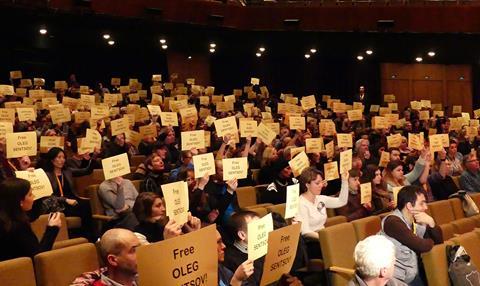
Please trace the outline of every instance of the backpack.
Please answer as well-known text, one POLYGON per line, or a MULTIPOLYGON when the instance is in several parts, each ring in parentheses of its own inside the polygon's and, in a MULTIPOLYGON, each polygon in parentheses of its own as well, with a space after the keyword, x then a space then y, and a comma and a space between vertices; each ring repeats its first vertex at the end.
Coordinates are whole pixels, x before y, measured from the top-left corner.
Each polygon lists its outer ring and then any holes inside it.
POLYGON ((480 286, 480 274, 477 269, 475 265, 470 261, 470 257, 465 250, 461 245, 447 245, 448 271, 452 286, 480 286))
POLYGON ((459 192, 453 194, 448 197, 450 198, 455 197, 459 197, 462 202, 462 207, 466 217, 468 217, 479 214, 480 213, 479 209, 469 194, 465 191, 457 191, 459 192))

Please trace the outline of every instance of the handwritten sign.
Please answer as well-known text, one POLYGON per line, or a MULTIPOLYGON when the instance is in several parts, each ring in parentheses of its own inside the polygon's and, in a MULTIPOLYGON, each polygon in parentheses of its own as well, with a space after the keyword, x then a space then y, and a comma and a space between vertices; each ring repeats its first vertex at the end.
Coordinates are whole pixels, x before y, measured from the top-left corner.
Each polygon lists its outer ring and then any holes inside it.
POLYGON ((253 220, 247 224, 248 248, 247 246, 248 255, 248 259, 253 261, 263 256, 267 253, 268 249, 268 237, 270 232, 273 231, 273 222, 271 213, 270 213, 259 219, 253 220))
POLYGON ((36 121, 36 113, 34 109, 35 108, 16 108, 17 112, 19 121, 36 121))
POLYGON ((316 100, 314 95, 309 95, 311 96, 306 96, 302 97, 301 101, 301 105, 303 110, 307 110, 312 109, 316 107, 316 100))
POLYGON ((13 124, 10 122, 0 122, 0 138, 5 138, 7 133, 13 133, 13 124))
POLYGON ((293 116, 289 118, 290 128, 290 129, 295 130, 305 130, 306 127, 305 118, 300 116, 293 116))
POLYGON ((47 153, 51 148, 56 147, 63 149, 64 149, 64 137, 62 136, 41 136, 40 141, 40 153, 47 153))
POLYGON ((259 138, 267 145, 271 144, 274 139, 276 138, 277 134, 265 124, 264 123, 260 123, 257 128, 257 138, 259 138))
POLYGON ((408 146, 413 149, 418 150, 423 150, 424 146, 423 145, 423 138, 420 137, 420 134, 415 134, 409 133, 408 136, 408 146))
POLYGON ((212 250, 215 250, 217 246, 216 237, 216 229, 215 225, 211 225, 190 233, 137 248, 137 255, 139 279, 139 285, 146 286, 158 286, 160 280, 162 285, 187 285, 218 286, 218 258, 216 254, 212 256, 212 250))
POLYGON ((30 182, 32 192, 35 197, 35 199, 39 199, 45 197, 53 195, 53 190, 50 181, 47 176, 43 169, 36 169, 33 171, 16 171, 15 174, 17 178, 25 179, 30 182))
POLYGON ((381 155, 379 162, 379 167, 386 167, 390 160, 390 153, 385 151, 383 151, 382 150, 381 155))
POLYGON ((129 122, 128 118, 124 117, 119 119, 113 120, 110 122, 111 128, 111 132, 112 136, 115 136, 120 134, 125 133, 129 131, 129 122))
POLYGON ((18 158, 24 156, 37 156, 37 136, 35 130, 30 132, 26 132, 8 133, 6 135, 6 150, 7 158, 18 158))
POLYGON ((340 173, 342 174, 347 172, 352 169, 352 149, 349 149, 340 153, 340 173))
POLYGON ((371 182, 366 182, 368 183, 361 184, 360 187, 361 203, 362 205, 368 203, 370 203, 372 200, 372 193, 371 182))
POLYGON ((241 137, 247 137, 251 136, 252 137, 256 137, 257 129, 257 122, 253 120, 243 120, 239 122, 240 131, 241 137))
POLYGON ((402 141, 402 135, 398 133, 390 136, 387 136, 387 140, 388 148, 397 148, 401 145, 402 141))
POLYGON ((286 219, 294 217, 298 214, 299 207, 299 203, 300 189, 299 184, 293 184, 295 185, 291 185, 287 186, 286 197, 286 203, 285 214, 284 218, 286 219))
POLYGON ((306 153, 319 153, 324 149, 324 145, 323 138, 319 137, 321 138, 308 138, 305 140, 306 144, 306 153))
POLYGON ((352 110, 348 110, 347 112, 348 118, 350 121, 358 121, 362 120, 363 116, 362 114, 362 110, 356 109, 352 110))
POLYGON ((214 124, 218 137, 222 137, 226 135, 233 135, 238 133, 238 127, 237 129, 236 119, 233 115, 229 117, 215 120, 214 124))
POLYGON ((195 178, 200 178, 204 176, 206 174, 210 175, 214 175, 216 172, 213 153, 208 153, 204 154, 198 155, 193 156, 193 161, 195 178))
POLYGON ((169 218, 175 220, 175 222, 179 224, 185 224, 188 220, 188 210, 189 206, 188 187, 187 183, 183 181, 179 181, 177 182, 161 185, 161 188, 165 199, 166 209, 166 213, 169 218))
POLYGON ((247 177, 248 165, 247 157, 243 157, 239 158, 232 158, 224 159, 222 160, 223 164, 223 180, 226 181, 234 179, 243 179, 247 177))
POLYGON ((337 144, 339 148, 352 148, 353 144, 353 141, 352 134, 348 133, 342 133, 344 134, 338 133, 337 136, 337 140, 338 144, 337 144))
POLYGON ((336 161, 331 162, 327 163, 324 164, 325 180, 329 181, 334 180, 339 178, 338 167, 338 165, 336 161))
POLYGON ((130 167, 128 157, 126 152, 122 154, 111 157, 103 159, 102 160, 102 165, 105 178, 105 180, 108 180, 113 178, 122 176, 130 173, 130 167))
POLYGON ((160 115, 162 126, 179 126, 178 121, 178 117, 176 112, 161 112, 160 115))

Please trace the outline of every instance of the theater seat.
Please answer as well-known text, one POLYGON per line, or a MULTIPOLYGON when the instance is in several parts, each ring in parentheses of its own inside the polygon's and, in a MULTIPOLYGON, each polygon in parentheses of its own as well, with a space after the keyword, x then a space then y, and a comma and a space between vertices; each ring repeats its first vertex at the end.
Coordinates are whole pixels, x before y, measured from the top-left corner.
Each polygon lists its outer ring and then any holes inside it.
POLYGON ((456 234, 454 226, 450 223, 446 223, 448 224, 439 225, 440 228, 442 232, 442 236, 444 240, 447 240, 451 238, 456 234))
POLYGON ((0 284, 8 286, 35 286, 36 284, 34 271, 32 262, 31 258, 23 257, 19 258, 13 259, 0 262, 0 284))
POLYGON ((473 232, 466 233, 452 238, 451 241, 464 247, 467 252, 470 256, 473 263, 477 268, 477 270, 480 265, 480 237, 478 232, 476 231, 471 231, 473 232))
POLYGON ((237 196, 238 203, 240 208, 244 208, 250 206, 256 205, 257 203, 257 199, 256 190, 254 186, 247 186, 243 187, 238 187, 235 192, 236 192, 237 196))
POLYGON ((261 217, 262 217, 268 214, 269 213, 265 207, 261 206, 256 206, 252 207, 248 207, 244 209, 247 210, 252 211, 256 213, 261 217))
POLYGON ((474 220, 470 218, 463 218, 451 222, 452 225, 456 234, 463 234, 468 232, 473 231, 476 226, 475 220, 474 220))
MULTIPOLYGON (((49 214, 45 214, 38 217, 35 221, 31 222, 31 227, 34 233, 37 237, 39 241, 41 240, 45 231, 48 221, 49 214)), ((57 242, 59 241, 68 240, 69 238, 67 227, 67 224, 65 216, 62 212, 61 217, 62 225, 57 236, 55 241, 57 242)))
POLYGON ((357 239, 357 241, 363 240, 365 238, 369 236, 377 234, 381 229, 381 221, 380 217, 376 216, 369 216, 371 217, 367 217, 353 221, 352 222, 352 223, 354 227, 357 239))
POLYGON ((450 285, 450 281, 448 273, 448 263, 446 249, 447 245, 452 245, 452 243, 448 241, 442 244, 436 245, 428 252, 422 254, 422 260, 425 270, 427 278, 428 285, 439 285, 446 286, 450 285))
POLYGON ((326 227, 328 227, 342 223, 343 223, 347 222, 347 218, 344 216, 334 216, 332 217, 327 217, 326 221, 324 225, 326 227))
POLYGON ((463 209, 461 200, 458 198, 447 199, 450 203, 456 220, 457 219, 465 218, 465 215, 463 209))
POLYGON ((428 208, 430 211, 431 215, 437 224, 440 225, 447 223, 449 223, 455 220, 455 216, 453 212, 452 207, 449 201, 447 200, 444 200, 440 201, 436 201, 428 204, 428 208))
POLYGON ((140 188, 141 184, 143 181, 144 180, 133 180, 131 181, 135 188, 136 188, 137 192, 140 192, 140 188))
POLYGON ((353 277, 355 263, 353 257, 354 249, 357 242, 354 226, 350 223, 343 223, 325 228, 319 231, 319 237, 325 268, 328 274, 329 285, 336 286, 342 286, 347 285, 348 281, 353 277))
POLYGON ((94 184, 96 185, 91 185, 86 188, 85 192, 87 196, 90 200, 90 204, 93 218, 95 223, 95 228, 97 233, 100 233, 105 223, 113 219, 113 217, 105 215, 105 211, 98 194, 99 184, 94 184))
POLYGON ((459 178, 460 180, 460 176, 451 176, 452 179, 455 184, 456 184, 457 188, 461 189, 460 183, 459 178))
POLYGON ((84 272, 96 270, 99 266, 97 252, 94 244, 88 243, 78 245, 51 251, 40 253, 34 257, 35 271, 38 286, 53 286, 68 285, 78 276, 84 272))
POLYGON ((81 244, 86 243, 88 243, 88 240, 85 238, 82 237, 78 238, 71 239, 55 242, 52 249, 54 250, 72 246, 81 244))
POLYGON ((144 163, 147 157, 144 155, 135 155, 130 157, 130 166, 136 167, 142 163, 144 163))
POLYGON ((279 204, 265 207, 269 213, 275 212, 279 214, 280 214, 284 219, 285 215, 286 204, 285 203, 283 204, 279 204))
POLYGON ((260 171, 260 169, 251 169, 251 175, 252 179, 255 184, 258 184, 258 178, 260 171))

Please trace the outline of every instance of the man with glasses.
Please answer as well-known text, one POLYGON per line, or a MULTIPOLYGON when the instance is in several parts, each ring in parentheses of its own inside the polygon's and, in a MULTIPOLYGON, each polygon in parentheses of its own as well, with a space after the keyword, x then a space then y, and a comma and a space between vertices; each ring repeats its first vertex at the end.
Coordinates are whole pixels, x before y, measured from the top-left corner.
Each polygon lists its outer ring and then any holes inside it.
POLYGON ((464 170, 460 178, 460 185, 462 189, 470 193, 475 193, 480 192, 480 167, 476 152, 472 152, 463 157, 464 170))

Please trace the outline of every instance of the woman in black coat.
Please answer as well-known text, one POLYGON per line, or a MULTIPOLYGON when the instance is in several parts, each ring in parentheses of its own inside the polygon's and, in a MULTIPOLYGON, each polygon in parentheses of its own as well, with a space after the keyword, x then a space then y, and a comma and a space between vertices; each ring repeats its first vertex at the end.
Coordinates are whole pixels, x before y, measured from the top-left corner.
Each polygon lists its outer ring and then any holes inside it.
POLYGON ((40 243, 31 228, 29 220, 26 212, 32 208, 34 197, 32 193, 30 182, 24 179, 12 178, 8 178, 0 184, 0 261, 22 257, 32 257, 41 252, 51 250, 56 237, 61 226, 60 213, 53 213, 49 218, 45 232, 40 243))

